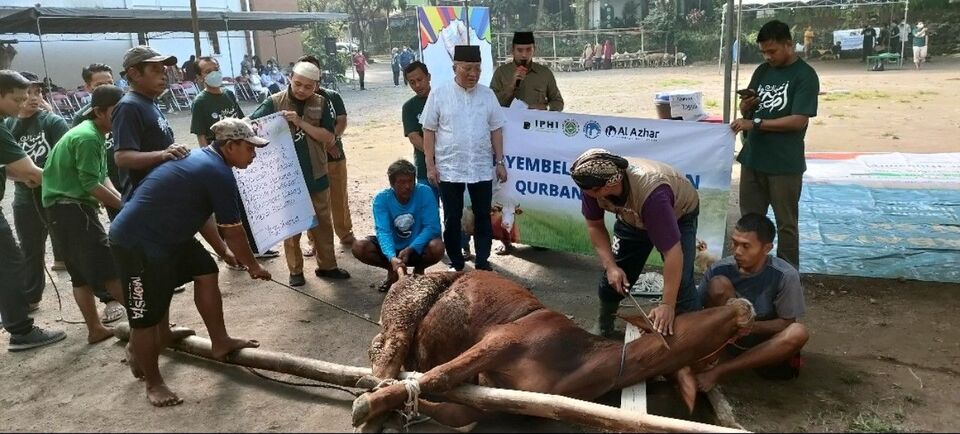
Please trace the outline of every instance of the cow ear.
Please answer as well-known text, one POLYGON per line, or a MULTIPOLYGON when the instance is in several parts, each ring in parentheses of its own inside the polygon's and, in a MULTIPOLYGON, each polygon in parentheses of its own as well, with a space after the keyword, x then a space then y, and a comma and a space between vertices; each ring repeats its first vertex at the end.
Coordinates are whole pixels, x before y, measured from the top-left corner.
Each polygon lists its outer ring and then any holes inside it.
POLYGON ((523 214, 523 210, 521 208, 517 207, 514 214, 516 215, 520 215, 523 214))

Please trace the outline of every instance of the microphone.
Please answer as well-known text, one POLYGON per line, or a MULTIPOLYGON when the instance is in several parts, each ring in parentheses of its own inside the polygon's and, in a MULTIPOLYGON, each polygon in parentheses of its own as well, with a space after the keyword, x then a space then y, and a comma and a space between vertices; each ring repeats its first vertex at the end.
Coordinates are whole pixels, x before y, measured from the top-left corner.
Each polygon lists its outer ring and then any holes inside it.
MULTIPOLYGON (((523 80, 522 78, 517 78, 515 82, 514 90, 517 90, 521 84, 523 80)), ((522 67, 526 68, 527 66, 527 61, 525 60, 518 65, 518 67, 522 67)))

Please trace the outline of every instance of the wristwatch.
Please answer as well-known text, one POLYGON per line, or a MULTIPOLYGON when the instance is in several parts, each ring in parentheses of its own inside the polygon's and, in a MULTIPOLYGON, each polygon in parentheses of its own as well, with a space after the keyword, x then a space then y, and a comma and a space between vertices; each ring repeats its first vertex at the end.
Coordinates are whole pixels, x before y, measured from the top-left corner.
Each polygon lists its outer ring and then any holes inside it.
POLYGON ((752 122, 753 129, 758 130, 760 129, 762 123, 762 119, 758 118, 754 118, 752 122))
POLYGON ((505 166, 505 160, 506 159, 502 158, 498 160, 496 160, 495 164, 498 165, 505 166))

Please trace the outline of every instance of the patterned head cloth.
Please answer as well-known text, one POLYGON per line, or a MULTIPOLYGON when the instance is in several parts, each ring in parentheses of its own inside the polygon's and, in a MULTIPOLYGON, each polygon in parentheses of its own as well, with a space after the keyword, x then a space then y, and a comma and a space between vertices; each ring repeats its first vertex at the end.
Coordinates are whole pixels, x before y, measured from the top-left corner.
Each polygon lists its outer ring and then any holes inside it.
POLYGON ((629 165, 627 160, 606 150, 598 148, 594 148, 586 151, 575 160, 570 171, 573 180, 581 189, 590 190, 595 188, 613 185, 623 180, 624 171, 629 165))
POLYGON ((257 147, 265 147, 269 142, 265 139, 257 136, 247 121, 237 118, 224 118, 211 126, 211 130, 214 132, 216 141, 243 140, 257 147))

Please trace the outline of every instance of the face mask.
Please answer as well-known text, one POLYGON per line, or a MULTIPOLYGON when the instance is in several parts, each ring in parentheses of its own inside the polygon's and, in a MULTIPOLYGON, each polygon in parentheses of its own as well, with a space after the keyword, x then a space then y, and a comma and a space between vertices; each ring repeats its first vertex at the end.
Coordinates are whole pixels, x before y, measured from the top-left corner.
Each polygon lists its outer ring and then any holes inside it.
POLYGON ((219 71, 213 71, 208 73, 204 80, 205 84, 208 86, 216 88, 222 87, 223 83, 223 74, 219 71))

